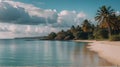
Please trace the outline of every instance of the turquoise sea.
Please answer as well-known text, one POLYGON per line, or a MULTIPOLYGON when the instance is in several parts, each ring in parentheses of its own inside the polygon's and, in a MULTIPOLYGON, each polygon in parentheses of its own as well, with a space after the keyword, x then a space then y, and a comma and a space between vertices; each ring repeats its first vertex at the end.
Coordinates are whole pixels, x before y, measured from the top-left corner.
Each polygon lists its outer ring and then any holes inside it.
POLYGON ((6 40, 0 40, 0 66, 9 66, 13 67, 20 66, 25 67, 29 66, 34 67, 32 66, 43 67, 86 67, 103 66, 112 66, 112 64, 101 58, 95 53, 91 51, 87 48, 86 49, 88 43, 84 43, 82 42, 80 43, 72 41, 52 41, 36 40, 32 40, 16 39, 8 39, 6 40))

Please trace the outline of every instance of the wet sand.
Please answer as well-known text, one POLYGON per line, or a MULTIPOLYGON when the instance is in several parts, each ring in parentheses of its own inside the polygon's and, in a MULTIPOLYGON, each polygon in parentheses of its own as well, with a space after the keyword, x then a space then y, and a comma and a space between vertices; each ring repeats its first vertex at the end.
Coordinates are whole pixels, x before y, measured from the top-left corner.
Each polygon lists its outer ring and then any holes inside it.
POLYGON ((88 40, 76 40, 76 42, 92 42, 88 44, 90 45, 88 47, 90 50, 95 52, 98 53, 99 56, 104 59, 107 60, 107 61, 112 63, 116 65, 120 65, 120 41, 102 41, 88 40))

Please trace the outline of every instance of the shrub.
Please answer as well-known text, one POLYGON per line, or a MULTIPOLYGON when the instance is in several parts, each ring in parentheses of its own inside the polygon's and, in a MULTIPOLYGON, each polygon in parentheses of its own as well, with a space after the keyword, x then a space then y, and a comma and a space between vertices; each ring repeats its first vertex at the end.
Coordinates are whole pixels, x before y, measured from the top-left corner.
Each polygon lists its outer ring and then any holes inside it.
POLYGON ((120 41, 120 35, 113 35, 108 39, 111 41, 120 41))
POLYGON ((98 29, 100 30, 95 30, 94 33, 95 39, 107 39, 108 37, 108 31, 105 29, 98 29))
POLYGON ((88 33, 84 32, 76 32, 75 34, 74 32, 74 36, 75 38, 73 39, 88 39, 88 33))
POLYGON ((93 34, 89 34, 91 35, 88 35, 88 39, 91 39, 89 40, 93 39, 94 39, 94 38, 93 34))
POLYGON ((57 36, 55 32, 51 32, 48 36, 48 39, 52 40, 57 36))

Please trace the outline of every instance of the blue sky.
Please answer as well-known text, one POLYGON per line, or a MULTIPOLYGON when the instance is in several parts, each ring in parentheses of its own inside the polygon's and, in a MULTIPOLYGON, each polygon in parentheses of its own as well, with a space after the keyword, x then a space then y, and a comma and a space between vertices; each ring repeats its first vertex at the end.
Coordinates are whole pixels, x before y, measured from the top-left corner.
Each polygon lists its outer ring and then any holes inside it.
POLYGON ((17 0, 15 1, 20 1, 25 3, 29 3, 41 8, 46 9, 56 9, 57 11, 68 10, 72 10, 70 11, 74 10, 80 12, 78 11, 82 11, 85 12, 88 16, 90 18, 94 17, 97 9, 101 6, 104 5, 110 6, 116 10, 119 11, 120 9, 119 4, 120 6, 120 0, 17 0))
POLYGON ((118 12, 116 13, 120 15, 120 10, 119 3, 120 5, 120 0, 0 0, 0 38, 8 38, 21 37, 42 36, 47 35, 51 32, 57 32, 63 29, 65 30, 69 28, 73 25, 81 25, 83 21, 83 20, 87 19, 92 21, 95 25, 96 23, 94 20, 95 15, 97 10, 103 5, 110 6, 118 12))

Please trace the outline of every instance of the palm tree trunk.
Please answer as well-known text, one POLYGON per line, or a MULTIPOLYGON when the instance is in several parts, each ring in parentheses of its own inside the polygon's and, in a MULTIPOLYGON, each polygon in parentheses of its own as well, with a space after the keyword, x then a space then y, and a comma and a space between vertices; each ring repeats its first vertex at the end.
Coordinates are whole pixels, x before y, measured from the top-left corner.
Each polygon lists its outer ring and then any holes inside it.
POLYGON ((112 31, 109 23, 108 24, 108 31, 109 33, 108 34, 110 38, 112 36, 112 32, 110 31, 112 31))
POLYGON ((110 18, 107 18, 105 21, 107 22, 108 28, 108 33, 109 39, 112 35, 110 23, 110 19, 109 21, 110 18))

